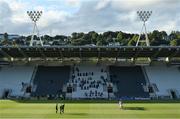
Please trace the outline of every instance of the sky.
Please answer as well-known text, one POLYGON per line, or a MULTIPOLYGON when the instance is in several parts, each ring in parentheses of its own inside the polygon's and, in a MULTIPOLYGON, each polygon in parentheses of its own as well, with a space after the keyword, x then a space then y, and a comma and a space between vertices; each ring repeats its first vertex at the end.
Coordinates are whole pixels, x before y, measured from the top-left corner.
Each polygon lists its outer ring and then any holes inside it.
POLYGON ((165 31, 169 33, 172 31, 180 30, 180 0, 0 0, 0 33, 8 32, 10 34, 14 34, 27 35, 31 34, 33 28, 33 24, 31 20, 28 16, 26 12, 32 10, 42 10, 43 14, 39 21, 37 22, 41 35, 47 34, 50 35, 70 35, 74 32, 84 32, 95 31, 101 33, 107 31, 122 31, 132 33, 139 33, 142 27, 142 23, 137 15, 137 11, 142 10, 150 10, 154 11, 147 23, 148 32, 155 30, 165 31))

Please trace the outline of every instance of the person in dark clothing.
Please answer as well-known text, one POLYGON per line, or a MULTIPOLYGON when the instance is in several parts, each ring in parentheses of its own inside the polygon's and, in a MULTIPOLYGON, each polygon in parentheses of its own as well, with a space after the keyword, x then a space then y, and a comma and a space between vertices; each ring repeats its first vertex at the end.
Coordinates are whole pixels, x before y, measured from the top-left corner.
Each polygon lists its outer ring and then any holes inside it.
POLYGON ((58 102, 56 105, 56 114, 58 111, 58 102))
POLYGON ((64 111, 65 104, 61 105, 60 106, 60 114, 65 112, 64 111))

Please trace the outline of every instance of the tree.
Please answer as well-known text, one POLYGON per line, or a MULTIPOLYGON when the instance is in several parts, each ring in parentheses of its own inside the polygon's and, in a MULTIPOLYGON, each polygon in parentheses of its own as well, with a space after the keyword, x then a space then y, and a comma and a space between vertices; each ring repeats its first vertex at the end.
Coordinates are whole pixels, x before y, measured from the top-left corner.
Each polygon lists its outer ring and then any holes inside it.
POLYGON ((161 35, 163 40, 169 40, 167 38, 168 36, 166 32, 165 31, 161 31, 161 35))
POLYGON ((158 30, 154 30, 153 32, 149 34, 150 44, 150 45, 155 46, 164 45, 168 45, 169 41, 168 43, 167 37, 167 33, 164 31, 159 32, 158 30))
POLYGON ((8 33, 4 33, 4 40, 7 41, 8 41, 8 33))
POLYGON ((117 41, 121 43, 121 42, 123 39, 123 33, 121 32, 119 32, 117 36, 117 41))
POLYGON ((178 44, 177 39, 172 40, 170 42, 170 46, 177 46, 178 44))
POLYGON ((43 40, 49 42, 53 40, 53 38, 52 37, 48 35, 44 35, 43 38, 43 40))
POLYGON ((73 45, 84 45, 84 38, 83 38, 85 34, 83 32, 79 33, 74 32, 73 34, 72 32, 71 43, 73 45))
POLYGON ((134 35, 130 41, 129 39, 128 46, 135 46, 139 36, 138 35, 134 35))
POLYGON ((67 36, 61 35, 57 35, 52 39, 58 40, 62 40, 67 39, 67 36))
POLYGON ((128 40, 132 38, 131 37, 130 34, 122 33, 124 32, 119 32, 117 35, 116 41, 120 43, 120 45, 123 45, 124 46, 128 44, 128 40))
POLYGON ((89 36, 91 40, 91 44, 96 44, 97 42, 98 33, 94 32, 96 31, 92 31, 88 33, 89 36))
POLYGON ((72 39, 76 39, 77 38, 77 34, 78 33, 74 32, 72 34, 72 39))
POLYGON ((8 39, 8 35, 9 34, 5 33, 3 35, 3 41, 0 43, 3 45, 9 45, 10 43, 8 39))
POLYGON ((106 31, 108 32, 104 32, 103 35, 104 38, 112 38, 116 37, 116 33, 111 31, 106 31))
POLYGON ((107 45, 104 39, 103 38, 102 34, 101 34, 97 37, 97 41, 96 45, 100 46, 105 45, 107 45))

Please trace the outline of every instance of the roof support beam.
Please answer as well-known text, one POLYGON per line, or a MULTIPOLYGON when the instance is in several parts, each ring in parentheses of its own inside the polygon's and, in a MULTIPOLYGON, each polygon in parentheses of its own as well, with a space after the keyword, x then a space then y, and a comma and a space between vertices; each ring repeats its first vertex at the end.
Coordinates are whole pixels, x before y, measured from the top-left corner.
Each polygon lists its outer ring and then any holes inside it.
POLYGON ((82 58, 82 48, 79 48, 79 56, 81 60, 82 58))
POLYGON ((98 59, 101 59, 101 50, 102 49, 98 48, 98 59))
MULTIPOLYGON (((42 52, 41 48, 39 48, 39 51, 42 57, 45 59, 47 58, 43 51, 42 52)), ((46 49, 45 48, 45 50, 46 50, 46 49)))
POLYGON ((0 53, 2 58, 6 58, 13 59, 13 57, 16 58, 16 56, 24 59, 29 57, 34 58, 41 59, 45 58, 45 59, 52 56, 52 58, 60 58, 58 59, 68 56, 66 57, 71 57, 71 56, 80 58, 87 57, 95 57, 100 59, 103 57, 111 58, 115 58, 117 59, 122 57, 127 58, 132 58, 130 57, 136 58, 140 56, 144 57, 157 58, 161 55, 163 57, 167 57, 171 58, 179 56, 180 51, 180 47, 122 47, 124 46, 120 47, 12 47, 6 46, 8 47, 0 47, 0 53))
POLYGON ((28 58, 27 54, 22 50, 20 49, 22 48, 18 48, 19 51, 24 58, 28 58))
POLYGON ((156 58, 159 54, 162 49, 160 47, 158 50, 151 58, 156 58))
POLYGON ((9 59, 10 60, 14 57, 11 56, 1 48, 0 47, 0 52, 3 56, 4 54, 4 57, 9 59))
POLYGON ((116 62, 118 58, 120 55, 120 48, 119 50, 117 49, 116 48, 117 53, 116 58, 116 62))
MULTIPOLYGON (((136 52, 134 56, 135 60, 140 53, 139 49, 138 51, 135 50, 137 49, 133 48, 133 51, 136 51, 136 52)), ((143 50, 143 48, 140 49, 143 50)))
POLYGON ((174 57, 179 53, 180 49, 178 47, 175 52, 171 55, 170 54, 169 59, 173 58, 174 57))
POLYGON ((63 61, 64 58, 62 50, 63 52, 64 50, 64 48, 59 48, 58 51, 60 55, 61 60, 63 61))

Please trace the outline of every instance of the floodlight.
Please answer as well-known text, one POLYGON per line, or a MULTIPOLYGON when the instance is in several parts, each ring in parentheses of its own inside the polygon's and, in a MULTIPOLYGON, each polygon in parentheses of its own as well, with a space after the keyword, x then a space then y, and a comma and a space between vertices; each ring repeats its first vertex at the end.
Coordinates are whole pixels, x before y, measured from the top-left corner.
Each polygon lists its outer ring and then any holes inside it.
POLYGON ((35 33, 36 31, 37 35, 37 36, 40 40, 41 47, 42 45, 43 47, 43 43, 41 39, 37 25, 37 21, 39 20, 42 15, 43 12, 41 11, 27 11, 27 13, 30 18, 34 24, 33 32, 32 35, 30 43, 30 46, 33 46, 34 42, 36 42, 36 45, 38 41, 34 39, 35 33))
POLYGON ((137 42, 136 45, 137 47, 139 44, 139 42, 145 42, 147 46, 150 46, 149 39, 147 34, 146 23, 152 14, 152 11, 137 11, 137 14, 142 22, 143 22, 143 25, 142 30, 140 34, 137 42), (146 39, 144 40, 146 41, 140 41, 141 35, 144 34, 145 34, 146 39), (144 33, 142 33, 143 31, 144 28, 144 33))

